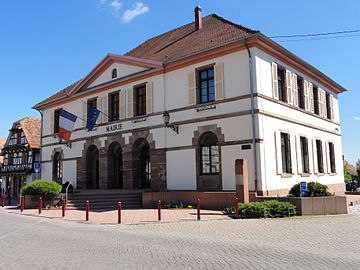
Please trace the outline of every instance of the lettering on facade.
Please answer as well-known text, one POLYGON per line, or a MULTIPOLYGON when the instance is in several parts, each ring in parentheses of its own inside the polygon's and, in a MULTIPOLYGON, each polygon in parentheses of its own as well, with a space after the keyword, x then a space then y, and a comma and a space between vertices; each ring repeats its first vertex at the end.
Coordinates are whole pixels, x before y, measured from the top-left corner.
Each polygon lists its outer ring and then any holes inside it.
POLYGON ((209 110, 214 109, 216 109, 216 105, 209 105, 211 106, 206 106, 198 108, 196 108, 196 110, 197 112, 209 110))
POLYGON ((118 130, 122 130, 122 124, 114 124, 116 125, 107 126, 106 128, 106 132, 114 131, 118 130))

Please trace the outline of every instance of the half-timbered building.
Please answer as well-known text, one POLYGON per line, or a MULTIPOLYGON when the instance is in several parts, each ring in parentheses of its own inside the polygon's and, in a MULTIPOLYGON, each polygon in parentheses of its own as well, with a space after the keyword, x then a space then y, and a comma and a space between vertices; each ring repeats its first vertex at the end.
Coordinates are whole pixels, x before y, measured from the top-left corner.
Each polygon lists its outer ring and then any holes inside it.
POLYGON ((0 167, 0 176, 2 180, 2 189, 13 196, 18 197, 22 187, 34 180, 39 179, 40 174, 35 172, 34 166, 35 162, 39 163, 40 159, 40 141, 41 119, 31 117, 27 117, 15 122, 14 123, 9 131, 9 135, 0 154, 3 158, 3 162, 0 167))

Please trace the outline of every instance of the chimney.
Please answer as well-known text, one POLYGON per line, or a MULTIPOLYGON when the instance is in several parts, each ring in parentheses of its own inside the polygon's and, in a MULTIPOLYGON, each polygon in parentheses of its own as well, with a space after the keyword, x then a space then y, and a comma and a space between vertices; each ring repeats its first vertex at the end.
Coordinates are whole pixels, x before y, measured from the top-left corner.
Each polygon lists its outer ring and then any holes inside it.
POLYGON ((196 6, 194 11, 195 13, 195 29, 196 31, 202 29, 202 10, 200 6, 196 6))

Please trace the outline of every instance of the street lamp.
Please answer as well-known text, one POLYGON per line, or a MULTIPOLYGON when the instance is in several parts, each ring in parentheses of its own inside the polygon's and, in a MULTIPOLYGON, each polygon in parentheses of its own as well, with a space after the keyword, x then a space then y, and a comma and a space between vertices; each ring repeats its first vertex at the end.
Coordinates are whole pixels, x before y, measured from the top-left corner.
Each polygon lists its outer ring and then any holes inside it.
POLYGON ((172 130, 178 134, 179 134, 179 126, 177 125, 168 124, 170 123, 170 115, 166 110, 163 114, 163 118, 165 127, 172 129, 172 130))

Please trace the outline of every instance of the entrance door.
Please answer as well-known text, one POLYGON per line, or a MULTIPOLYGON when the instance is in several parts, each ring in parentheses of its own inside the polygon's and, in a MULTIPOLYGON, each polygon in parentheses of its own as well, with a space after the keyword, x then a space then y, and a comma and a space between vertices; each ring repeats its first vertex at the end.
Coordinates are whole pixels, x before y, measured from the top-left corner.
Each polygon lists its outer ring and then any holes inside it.
POLYGON ((93 145, 88 148, 86 156, 86 188, 89 189, 99 189, 99 152, 96 146, 93 145))
POLYGON ((115 142, 110 145, 108 152, 108 188, 119 189, 123 188, 123 168, 122 151, 121 146, 117 143, 115 142))
POLYGON ((151 172, 150 153, 150 149, 148 144, 145 144, 140 150, 140 172, 139 170, 140 178, 140 188, 146 189, 151 187, 151 172))

